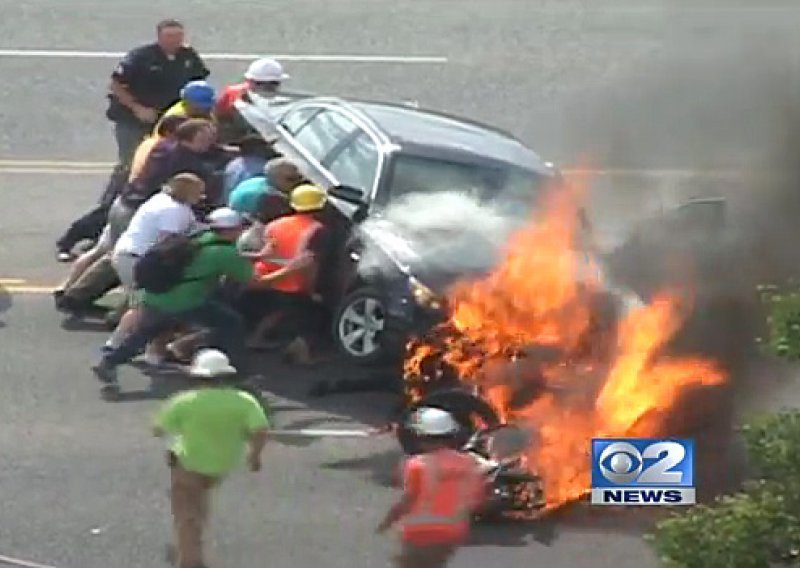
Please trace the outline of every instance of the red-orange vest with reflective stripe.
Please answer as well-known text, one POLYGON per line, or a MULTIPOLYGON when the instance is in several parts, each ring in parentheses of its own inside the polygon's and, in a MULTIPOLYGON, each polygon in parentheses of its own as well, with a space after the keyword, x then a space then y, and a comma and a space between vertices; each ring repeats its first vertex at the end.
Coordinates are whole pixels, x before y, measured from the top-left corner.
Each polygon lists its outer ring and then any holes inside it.
MULTIPOLYGON (((270 274, 282 268, 302 253, 311 237, 321 225, 313 216, 306 214, 294 214, 270 222, 265 228, 265 236, 272 242, 273 247, 269 258, 258 261, 255 268, 258 274, 263 275, 270 274)), ((309 281, 307 274, 301 271, 276 280, 271 287, 277 290, 292 293, 302 293, 311 291, 313 283, 309 281)))
POLYGON ((422 475, 421 491, 411 507, 411 511, 402 519, 402 536, 404 540, 421 544, 443 542, 454 542, 463 540, 468 534, 471 515, 478 501, 484 486, 484 479, 474 459, 453 450, 441 450, 413 457, 421 467, 422 475))

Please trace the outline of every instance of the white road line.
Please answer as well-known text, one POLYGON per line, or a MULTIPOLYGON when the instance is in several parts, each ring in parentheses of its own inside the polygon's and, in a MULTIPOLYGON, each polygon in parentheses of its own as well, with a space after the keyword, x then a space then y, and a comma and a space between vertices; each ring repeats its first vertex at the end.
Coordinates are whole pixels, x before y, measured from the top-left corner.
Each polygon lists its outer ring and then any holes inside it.
MULTIPOLYGON (((448 62, 448 58, 443 56, 372 55, 338 54, 280 54, 271 56, 282 61, 312 62, 323 63, 391 63, 414 64, 443 64, 448 62)), ((0 49, 0 57, 33 58, 90 59, 118 59, 125 55, 121 52, 62 50, 16 49, 0 49)), ((204 59, 210 61, 250 61, 264 56, 264 54, 218 53, 201 53, 204 59)))

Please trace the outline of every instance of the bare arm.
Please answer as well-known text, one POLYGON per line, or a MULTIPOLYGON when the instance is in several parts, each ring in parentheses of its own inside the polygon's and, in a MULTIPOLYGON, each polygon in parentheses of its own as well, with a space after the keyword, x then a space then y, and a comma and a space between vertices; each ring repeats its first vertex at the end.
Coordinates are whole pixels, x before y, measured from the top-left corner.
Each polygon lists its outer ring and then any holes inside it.
POLYGON ((390 508, 382 522, 377 527, 376 532, 383 533, 391 527, 410 512, 413 501, 413 497, 406 493, 404 493, 402 497, 390 508))
POLYGON ((297 273, 306 272, 310 273, 314 269, 315 263, 313 254, 305 254, 295 258, 282 268, 258 279, 257 282, 264 285, 269 285, 275 282, 288 277, 297 273))
POLYGON ((113 96, 124 106, 128 108, 142 121, 150 123, 155 122, 158 113, 153 109, 148 108, 140 104, 129 91, 126 85, 116 79, 112 79, 110 84, 109 89, 113 96))
POLYGON ((250 435, 249 442, 249 449, 248 462, 252 471, 259 471, 261 467, 261 463, 260 460, 263 449, 268 439, 268 428, 263 428, 255 431, 250 435))
POLYGON ((137 107, 141 106, 130 93, 126 85, 116 79, 112 79, 109 86, 109 89, 112 94, 121 104, 130 109, 133 110, 137 107))

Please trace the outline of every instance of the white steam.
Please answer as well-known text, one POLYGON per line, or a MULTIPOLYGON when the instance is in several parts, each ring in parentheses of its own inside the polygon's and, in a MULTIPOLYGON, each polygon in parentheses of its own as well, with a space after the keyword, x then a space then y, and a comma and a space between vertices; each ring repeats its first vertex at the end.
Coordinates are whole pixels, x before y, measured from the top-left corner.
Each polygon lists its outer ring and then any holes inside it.
POLYGON ((465 273, 486 270, 495 263, 501 250, 513 230, 526 219, 527 210, 512 216, 499 206, 487 205, 461 192, 437 192, 432 194, 422 193, 409 194, 392 203, 379 215, 365 221, 361 227, 367 244, 359 266, 361 271, 396 270, 394 262, 418 270, 446 273, 465 273), (379 243, 382 250, 378 251, 371 243, 379 243), (386 256, 386 252, 394 257, 394 261, 386 256))

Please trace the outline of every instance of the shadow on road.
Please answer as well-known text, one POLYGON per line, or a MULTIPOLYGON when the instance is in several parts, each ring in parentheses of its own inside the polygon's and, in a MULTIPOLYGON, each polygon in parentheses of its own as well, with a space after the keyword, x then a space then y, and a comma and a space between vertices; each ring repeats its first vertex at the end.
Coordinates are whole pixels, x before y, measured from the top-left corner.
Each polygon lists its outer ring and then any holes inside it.
POLYGON ((326 463, 322 465, 322 469, 335 470, 354 471, 366 473, 371 481, 380 486, 388 488, 397 487, 399 480, 399 467, 402 457, 402 453, 398 450, 391 450, 365 457, 346 460, 340 460, 326 463))
POLYGON ((504 521, 477 524, 469 546, 526 546, 533 542, 549 547, 556 543, 561 532, 566 530, 572 533, 580 532, 624 534, 635 536, 641 536, 651 528, 657 520, 664 517, 664 511, 646 511, 631 509, 612 509, 608 507, 592 507, 581 502, 555 512, 542 519, 530 521, 509 519, 504 521))
POLYGON ((193 384, 192 380, 179 369, 156 369, 150 368, 143 364, 136 363, 132 366, 139 368, 142 372, 142 374, 150 379, 150 384, 148 388, 144 390, 129 391, 125 390, 121 391, 114 402, 132 402, 152 400, 162 400, 180 392, 192 388, 193 384))
POLYGON ((516 521, 510 520, 487 523, 477 523, 474 527, 467 546, 487 546, 524 547, 529 545, 533 542, 546 546, 551 546, 557 538, 557 525, 549 520, 537 521, 516 521))
POLYGON ((277 354, 260 354, 255 362, 255 370, 260 376, 256 383, 264 392, 268 399, 273 397, 295 401, 313 411, 347 417, 358 422, 382 427, 388 420, 400 397, 388 391, 383 382, 386 377, 386 371, 372 368, 360 368, 340 359, 329 360, 319 365, 308 367, 295 366, 285 363, 277 354), (320 393, 319 384, 324 383, 335 383, 340 381, 371 383, 375 388, 367 390, 347 391, 335 390, 331 392, 320 393))

